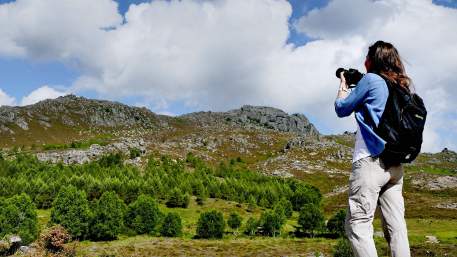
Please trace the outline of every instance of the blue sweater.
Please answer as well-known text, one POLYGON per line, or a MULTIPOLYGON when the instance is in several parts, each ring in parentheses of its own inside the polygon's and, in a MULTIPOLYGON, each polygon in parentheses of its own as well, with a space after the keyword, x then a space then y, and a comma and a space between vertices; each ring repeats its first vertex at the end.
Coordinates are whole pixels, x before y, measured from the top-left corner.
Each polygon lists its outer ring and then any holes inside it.
POLYGON ((367 73, 358 83, 356 87, 350 93, 346 98, 338 98, 335 102, 335 110, 338 117, 344 117, 348 116, 353 112, 360 128, 360 131, 369 151, 372 156, 378 156, 384 149, 386 142, 373 131, 374 127, 378 126, 379 122, 384 110, 389 92, 386 83, 383 78, 376 74, 372 73, 367 73))

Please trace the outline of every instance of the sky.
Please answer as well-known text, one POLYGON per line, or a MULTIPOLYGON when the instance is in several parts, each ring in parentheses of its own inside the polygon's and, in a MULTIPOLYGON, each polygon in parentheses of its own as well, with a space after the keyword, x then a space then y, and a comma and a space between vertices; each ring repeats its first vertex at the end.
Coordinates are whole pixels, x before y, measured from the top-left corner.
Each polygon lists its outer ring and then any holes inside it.
POLYGON ((86 0, 72 1, 50 0, 0 0, 0 105, 25 105, 71 93, 91 98, 115 100, 131 105, 144 106, 157 113, 175 115, 202 110, 223 111, 240 107, 245 104, 273 106, 290 113, 303 113, 314 123, 321 133, 332 134, 356 130, 354 117, 339 119, 335 116, 333 103, 339 82, 333 74, 338 67, 353 67, 365 72, 363 62, 368 46, 378 40, 391 41, 399 50, 417 93, 424 99, 429 114, 424 134, 423 149, 432 153, 447 147, 457 151, 457 102, 451 97, 457 94, 457 34, 454 29, 457 22, 457 0, 238 0, 122 0, 86 0))

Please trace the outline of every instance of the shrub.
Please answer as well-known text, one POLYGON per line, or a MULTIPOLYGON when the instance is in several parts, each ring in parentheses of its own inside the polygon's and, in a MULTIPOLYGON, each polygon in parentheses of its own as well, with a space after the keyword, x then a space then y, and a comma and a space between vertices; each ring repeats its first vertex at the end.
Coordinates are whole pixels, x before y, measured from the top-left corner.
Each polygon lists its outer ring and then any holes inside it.
POLYGON ((340 210, 333 216, 328 220, 327 224, 327 228, 329 231, 331 233, 340 237, 341 235, 342 237, 345 233, 345 229, 344 227, 346 214, 346 210, 342 209, 343 210, 340 210))
POLYGON ((140 195, 134 202, 129 205, 126 217, 126 223, 128 227, 132 229, 138 234, 152 234, 155 232, 161 216, 161 213, 159 209, 156 201, 153 197, 145 195, 140 195))
POLYGON ((339 240, 338 241, 333 250, 333 256, 336 257, 354 257, 350 244, 347 238, 342 238, 339 240))
POLYGON ((228 224, 230 228, 235 229, 237 230, 241 225, 242 221, 242 217, 237 213, 236 212, 232 212, 230 215, 228 220, 227 223, 228 224))
POLYGON ((179 188, 175 188, 171 193, 169 198, 167 202, 166 203, 167 207, 172 208, 180 207, 181 208, 187 208, 190 200, 189 195, 185 194, 183 194, 179 188))
POLYGON ((41 233, 40 238, 40 245, 47 251, 55 253, 60 252, 64 250, 64 245, 70 241, 71 240, 71 236, 65 228, 60 225, 56 225, 47 229, 41 233))
POLYGON ((37 217, 36 208, 29 196, 23 193, 4 200, 0 200, 0 238, 8 234, 16 234, 20 236, 23 243, 28 244, 35 240, 38 234, 38 222, 37 217))
POLYGON ((245 234, 249 236, 254 236, 256 234, 258 227, 258 222, 255 218, 251 217, 246 221, 244 232, 244 234, 245 234))
POLYGON ((284 220, 282 216, 271 210, 267 211, 263 212, 260 218, 260 226, 262 227, 262 231, 264 235, 267 235, 275 237, 280 231, 284 223, 284 220))
POLYGON ((131 159, 135 159, 136 157, 140 157, 141 155, 141 151, 137 148, 131 148, 129 152, 130 158, 131 159))
POLYGON ((62 187, 54 201, 51 213, 51 223, 59 224, 66 228, 74 238, 83 239, 87 238, 89 230, 89 225, 91 217, 91 213, 88 200, 84 191, 78 191, 75 187, 71 186, 66 188, 62 187))
POLYGON ((302 207, 302 208, 299 215, 298 222, 298 230, 302 232, 309 232, 313 237, 315 229, 316 230, 322 228, 322 227, 324 223, 324 218, 323 214, 318 205, 312 204, 307 204, 302 207))
POLYGON ((200 215, 197 226, 197 236, 200 238, 222 238, 224 233, 225 223, 222 213, 218 211, 214 210, 212 211, 205 212, 200 215))
POLYGON ((91 238, 95 240, 109 240, 116 239, 123 227, 124 213, 125 215, 126 208, 125 204, 114 191, 109 192, 105 192, 94 204, 94 217, 91 224, 91 238))
POLYGON ((161 235, 167 237, 176 237, 181 235, 182 231, 182 224, 181 217, 176 213, 168 213, 165 217, 162 224, 160 232, 161 235))

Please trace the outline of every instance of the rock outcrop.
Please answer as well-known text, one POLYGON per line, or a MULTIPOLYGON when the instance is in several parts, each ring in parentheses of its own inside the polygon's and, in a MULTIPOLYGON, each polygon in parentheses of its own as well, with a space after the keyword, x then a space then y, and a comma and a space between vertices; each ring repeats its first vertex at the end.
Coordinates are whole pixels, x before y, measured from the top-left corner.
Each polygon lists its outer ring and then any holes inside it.
POLYGON ((318 138, 320 134, 313 124, 302 114, 294 114, 290 115, 283 111, 282 110, 270 107, 245 105, 239 109, 232 110, 227 112, 198 112, 184 115, 180 117, 203 126, 215 126, 232 125, 245 128, 262 129, 269 129, 284 132, 289 132, 296 133, 303 136, 318 138))
MULTIPOLYGON (((65 164, 81 164, 86 163, 99 158, 104 155, 111 153, 120 152, 125 154, 129 153, 130 149, 138 149, 143 155, 146 151, 146 144, 144 140, 138 139, 126 138, 114 143, 103 146, 96 144, 91 145, 88 149, 72 149, 61 151, 53 151, 41 152, 36 154, 38 160, 45 162, 56 163, 61 162, 65 164)), ((130 163, 136 165, 140 163, 138 159, 133 160, 126 160, 130 163)))

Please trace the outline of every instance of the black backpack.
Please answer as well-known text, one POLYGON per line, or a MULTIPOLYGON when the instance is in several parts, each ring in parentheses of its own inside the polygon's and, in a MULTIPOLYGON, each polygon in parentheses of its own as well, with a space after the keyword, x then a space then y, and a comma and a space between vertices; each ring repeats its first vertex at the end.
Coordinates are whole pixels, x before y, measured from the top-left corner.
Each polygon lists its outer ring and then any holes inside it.
POLYGON ((388 79, 382 76, 388 85, 389 94, 385 108, 378 125, 374 130, 376 134, 383 138, 386 142, 385 148, 380 157, 384 164, 387 166, 397 165, 401 163, 409 163, 413 161, 420 152, 423 138, 422 135, 426 119, 427 112, 422 99, 416 94, 400 86, 391 84, 388 79))

